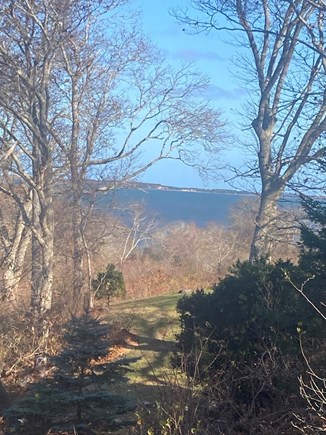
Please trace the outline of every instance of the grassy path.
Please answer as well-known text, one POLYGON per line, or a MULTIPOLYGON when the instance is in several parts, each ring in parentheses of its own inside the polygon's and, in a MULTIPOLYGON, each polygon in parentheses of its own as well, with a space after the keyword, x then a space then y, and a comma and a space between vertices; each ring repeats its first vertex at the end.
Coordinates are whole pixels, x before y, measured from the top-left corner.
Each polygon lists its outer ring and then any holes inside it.
POLYGON ((118 323, 133 334, 131 340, 129 336, 120 352, 126 356, 138 358, 137 362, 131 364, 131 371, 128 377, 129 381, 125 387, 130 394, 136 398, 148 401, 153 400, 157 397, 157 391, 158 385, 164 385, 168 376, 172 375, 171 362, 171 358, 175 345, 175 335, 179 330, 179 322, 176 310, 176 305, 181 296, 178 294, 166 295, 134 301, 130 301, 114 304, 109 308, 108 315, 108 319, 118 323))

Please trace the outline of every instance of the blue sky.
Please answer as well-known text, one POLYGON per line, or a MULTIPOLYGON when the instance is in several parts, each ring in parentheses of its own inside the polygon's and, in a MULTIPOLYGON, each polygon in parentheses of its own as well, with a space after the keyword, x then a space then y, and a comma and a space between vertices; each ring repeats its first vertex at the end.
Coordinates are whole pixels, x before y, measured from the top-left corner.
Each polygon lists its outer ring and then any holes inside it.
MULTIPOLYGON (((170 63, 178 63, 186 61, 194 62, 197 69, 210 76, 210 85, 208 91, 209 98, 222 113, 224 118, 229 122, 229 129, 238 136, 241 135, 241 131, 237 129, 238 119, 237 111, 240 110, 245 98, 246 92, 236 80, 232 73, 233 64, 232 59, 236 53, 235 48, 222 42, 215 31, 208 34, 188 35, 169 13, 170 8, 181 7, 187 4, 187 0, 133 0, 132 5, 139 9, 142 14, 143 30, 150 38, 163 52, 170 63)), ((175 162, 168 161, 160 163, 148 171, 143 177, 143 181, 172 185, 180 187, 194 187, 229 188, 230 186, 220 181, 211 182, 205 185, 195 170, 175 162)), ((229 161, 234 164, 240 164, 242 158, 239 149, 230 150, 221 157, 225 161, 229 161)))

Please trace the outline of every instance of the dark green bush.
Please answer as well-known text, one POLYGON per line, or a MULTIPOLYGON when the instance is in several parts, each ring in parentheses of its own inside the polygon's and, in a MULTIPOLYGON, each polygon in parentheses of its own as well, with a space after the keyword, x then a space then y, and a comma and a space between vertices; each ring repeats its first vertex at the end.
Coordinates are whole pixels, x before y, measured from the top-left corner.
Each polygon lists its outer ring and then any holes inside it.
POLYGON ((301 238, 300 249, 301 247, 300 264, 301 268, 307 271, 310 275, 314 274, 319 278, 326 278, 326 206, 325 202, 312 199, 308 197, 301 197, 302 203, 309 219, 309 223, 302 223, 301 228, 301 238))
POLYGON ((298 336, 298 331, 306 337, 318 337, 322 329, 321 321, 285 277, 285 272, 300 279, 297 268, 289 262, 280 261, 275 264, 269 264, 264 258, 252 264, 248 262, 237 263, 226 277, 216 285, 211 294, 206 294, 201 291, 180 300, 177 307, 181 321, 181 333, 178 338, 180 352, 179 358, 188 374, 197 376, 200 381, 208 381, 211 386, 217 378, 227 386, 228 393, 237 402, 253 406, 254 402, 266 401, 266 405, 279 400, 281 393, 287 394, 297 389, 297 378, 302 369, 302 361, 298 336))
POLYGON ((302 223, 301 228, 300 255, 299 268, 302 276, 300 284, 304 283, 304 292, 315 305, 326 315, 326 310, 323 304, 326 300, 326 202, 320 201, 306 197, 302 197, 302 204, 310 221, 302 223))

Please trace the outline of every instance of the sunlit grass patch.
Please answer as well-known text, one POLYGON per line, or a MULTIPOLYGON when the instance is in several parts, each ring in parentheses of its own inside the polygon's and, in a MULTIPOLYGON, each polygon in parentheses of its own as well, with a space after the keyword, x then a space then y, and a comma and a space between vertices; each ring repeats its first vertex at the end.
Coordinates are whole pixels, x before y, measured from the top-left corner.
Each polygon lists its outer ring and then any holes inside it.
POLYGON ((172 373, 171 357, 175 349, 175 336, 179 331, 179 321, 176 309, 176 305, 181 296, 180 294, 171 294, 133 301, 126 301, 113 304, 109 307, 107 316, 108 320, 119 323, 120 327, 128 329, 133 335, 137 341, 130 344, 126 343, 124 347, 128 357, 138 357, 137 361, 131 364, 132 371, 128 376, 130 381, 129 388, 135 388, 135 393, 137 396, 149 393, 155 395, 155 385, 163 383, 168 373, 172 373))
POLYGON ((133 301, 127 301, 114 304, 109 308, 108 315, 109 320, 118 322, 126 328, 138 335, 165 340, 174 340, 179 328, 178 315, 176 311, 176 305, 181 296, 180 294, 171 294, 133 301))

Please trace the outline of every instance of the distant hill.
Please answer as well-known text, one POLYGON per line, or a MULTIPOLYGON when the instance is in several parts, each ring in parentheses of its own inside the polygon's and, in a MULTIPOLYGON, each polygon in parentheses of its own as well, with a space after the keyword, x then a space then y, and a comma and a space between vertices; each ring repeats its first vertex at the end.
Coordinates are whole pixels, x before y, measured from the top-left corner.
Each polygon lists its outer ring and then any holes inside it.
POLYGON ((252 192, 235 190, 229 189, 212 189, 196 188, 180 187, 170 186, 159 184, 154 183, 133 182, 126 184, 125 188, 142 189, 156 190, 165 191, 175 191, 192 192, 213 193, 224 194, 247 195, 252 195, 252 192))

